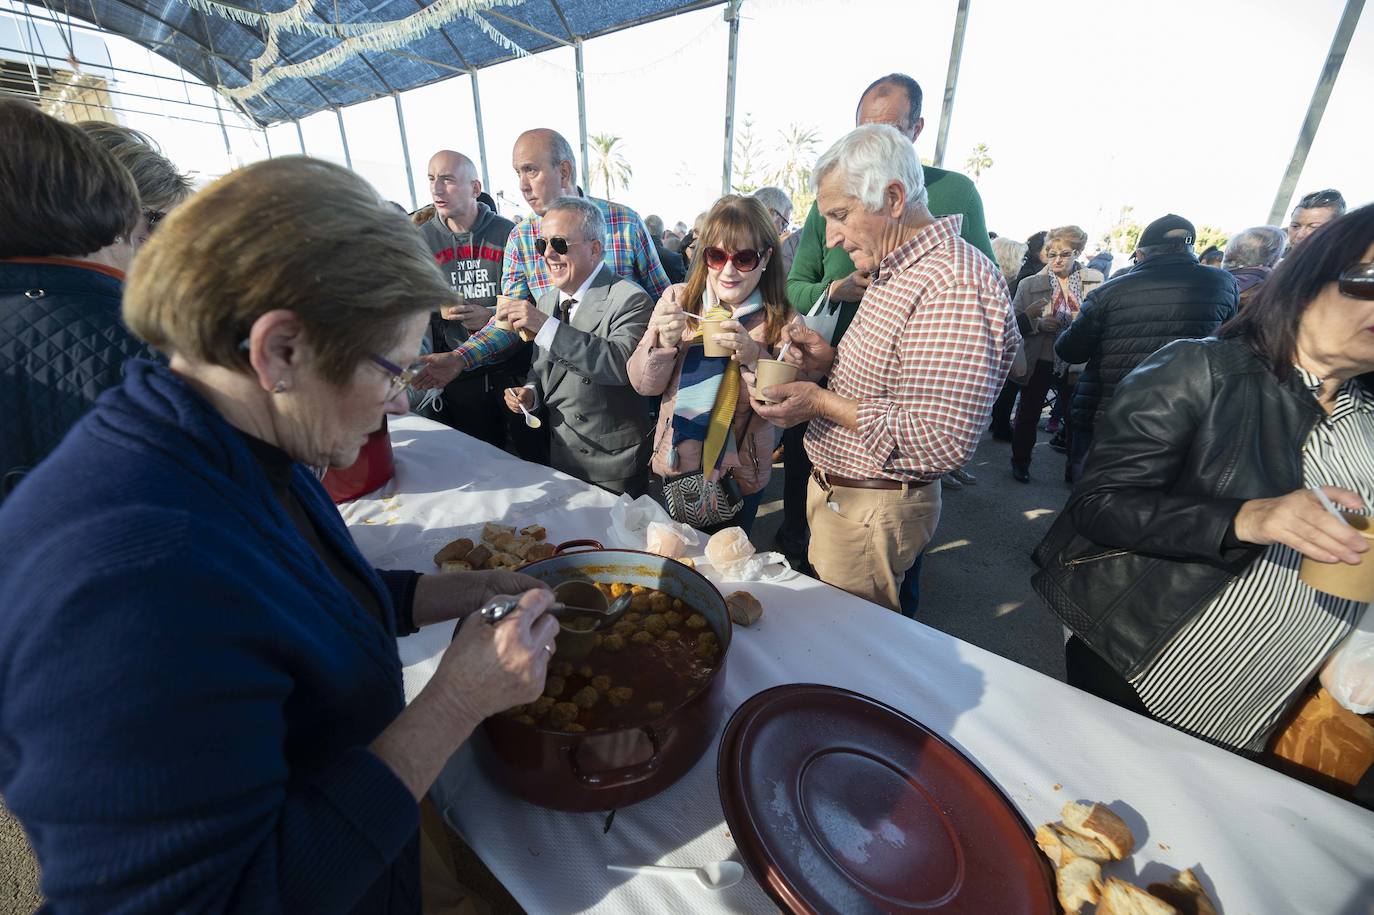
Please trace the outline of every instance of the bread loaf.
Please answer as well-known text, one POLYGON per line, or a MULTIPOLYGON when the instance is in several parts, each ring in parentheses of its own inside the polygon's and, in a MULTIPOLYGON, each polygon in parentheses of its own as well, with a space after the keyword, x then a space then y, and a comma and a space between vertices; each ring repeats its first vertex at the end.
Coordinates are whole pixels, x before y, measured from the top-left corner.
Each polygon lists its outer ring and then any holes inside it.
POLYGON ((1135 845, 1135 839, 1126 823, 1116 814, 1100 803, 1085 804, 1070 802, 1065 804, 1061 812, 1064 824, 1069 830, 1100 842, 1110 852, 1113 859, 1122 861, 1131 854, 1135 845))
POLYGON ((1190 868, 1180 872, 1168 883, 1153 883, 1148 886, 1149 892, 1173 906, 1183 915, 1218 915, 1216 908, 1190 868))
POLYGON ((1097 910, 1097 915, 1180 915, 1177 909, 1143 889, 1120 879, 1110 878, 1102 885, 1101 900, 1097 910))

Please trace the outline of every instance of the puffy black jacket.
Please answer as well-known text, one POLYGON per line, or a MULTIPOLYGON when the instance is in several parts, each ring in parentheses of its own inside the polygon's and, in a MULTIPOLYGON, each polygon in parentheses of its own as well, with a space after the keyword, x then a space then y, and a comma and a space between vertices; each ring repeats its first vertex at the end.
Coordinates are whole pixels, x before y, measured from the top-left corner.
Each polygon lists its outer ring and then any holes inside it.
POLYGON ((120 314, 123 285, 116 277, 70 261, 38 259, 0 261, 0 417, 4 417, 0 441, 0 499, 16 485, 20 477, 51 452, 70 428, 92 407, 99 394, 121 382, 123 363, 132 356, 148 358, 153 354, 124 327, 120 314))
MULTIPOLYGON (((1152 356, 1122 382, 1096 431, 1092 459, 1068 504, 1034 554, 1041 569, 1031 583, 1061 620, 1127 679, 1142 671, 1176 632, 1203 610, 1223 586, 1262 554, 1265 548, 1236 541, 1231 526, 1243 501, 1276 497, 1303 488, 1302 448, 1324 412, 1296 373, 1281 383, 1245 342, 1213 339, 1176 341, 1152 356)), ((1360 380, 1373 390, 1371 375, 1360 380)))
POLYGON ((1224 270, 1200 265, 1191 253, 1155 255, 1089 293, 1076 320, 1062 332, 1055 344, 1056 355, 1070 364, 1086 363, 1074 395, 1071 411, 1072 422, 1091 427, 1096 425, 1120 381, 1156 350, 1174 340, 1206 337, 1214 334, 1223 322, 1234 315, 1239 302, 1236 281, 1224 270))

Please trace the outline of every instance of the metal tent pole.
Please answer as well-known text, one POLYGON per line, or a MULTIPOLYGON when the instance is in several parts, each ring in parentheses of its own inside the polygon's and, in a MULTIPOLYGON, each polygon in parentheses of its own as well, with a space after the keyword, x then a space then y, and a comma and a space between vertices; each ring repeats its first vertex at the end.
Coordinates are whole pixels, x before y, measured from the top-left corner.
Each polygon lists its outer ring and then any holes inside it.
POLYGON ((352 171, 353 165, 344 122, 340 109, 335 107, 335 111, 342 143, 346 166, 352 171))
POLYGON ((269 159, 273 158, 273 152, 269 134, 267 129, 264 126, 261 131, 267 153, 269 159))
POLYGON ((480 97, 477 69, 473 66, 468 72, 470 77, 477 133, 479 158, 483 188, 487 190, 491 187, 490 183, 485 143, 485 136, 480 97))
POLYGON ((739 11, 742 0, 729 0, 724 11, 725 20, 729 23, 729 37, 725 121, 725 141, 722 184, 722 195, 730 194, 732 182, 732 162, 734 135, 735 107, 739 21, 739 11))
POLYGON ((941 115, 933 161, 933 166, 942 167, 947 146, 948 136, 966 31, 969 0, 958 0, 955 25, 943 97, 941 115))
POLYGON ((412 211, 418 208, 418 200, 415 188, 412 164, 408 145, 408 141, 401 100, 398 93, 393 93, 400 136, 403 157, 405 164, 407 181, 412 207, 412 211))
POLYGON ((588 132, 587 127, 585 92, 585 72, 582 39, 577 39, 574 44, 579 125, 581 184, 585 191, 590 192, 588 132))
POLYGON ((223 117, 222 110, 219 103, 219 96, 217 90, 212 90, 212 98, 214 103, 218 121, 221 131, 227 157, 232 161, 233 155, 231 145, 223 117))
POLYGON ((1364 0, 1348 0, 1330 46, 1325 64, 1320 74, 1299 133, 1292 156, 1283 177, 1268 218, 1268 224, 1282 226, 1287 210, 1341 68, 1364 5, 1364 0))
POLYGON ((307 155, 306 146, 302 129, 299 118, 292 122, 295 124, 301 155, 307 155))

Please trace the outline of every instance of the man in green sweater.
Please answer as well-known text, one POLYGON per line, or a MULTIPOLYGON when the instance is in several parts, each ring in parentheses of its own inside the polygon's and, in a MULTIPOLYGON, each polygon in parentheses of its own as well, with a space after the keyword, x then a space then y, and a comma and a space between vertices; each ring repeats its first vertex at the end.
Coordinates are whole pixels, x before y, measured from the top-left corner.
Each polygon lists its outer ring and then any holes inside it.
MULTIPOLYGON (((794 309, 807 315, 824 295, 825 301, 841 303, 833 343, 837 344, 853 319, 870 278, 856 268, 842 247, 827 248, 825 221, 814 203, 808 214, 787 281, 788 300, 794 309)), ((906 74, 894 73, 876 79, 861 95, 856 112, 856 125, 889 124, 915 143, 923 128, 921 86, 906 74)), ((806 482, 812 467, 802 444, 807 425, 802 423, 784 433, 784 517, 777 536, 777 548, 791 556, 805 556, 808 536, 806 517, 806 482)), ((987 232, 981 199, 972 181, 964 175, 927 165, 923 168, 932 216, 963 214, 962 237, 992 259, 992 247, 987 232)))

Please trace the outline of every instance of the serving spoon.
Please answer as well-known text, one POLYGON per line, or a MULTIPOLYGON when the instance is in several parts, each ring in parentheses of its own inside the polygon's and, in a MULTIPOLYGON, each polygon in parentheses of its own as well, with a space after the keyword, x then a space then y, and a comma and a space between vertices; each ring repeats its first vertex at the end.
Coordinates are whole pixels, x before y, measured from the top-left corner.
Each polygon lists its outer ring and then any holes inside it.
POLYGON ((693 881, 708 890, 722 890, 735 885, 741 881, 744 875, 744 869, 742 865, 732 860, 722 860, 695 867, 649 865, 637 866, 607 865, 608 870, 622 873, 655 875, 672 879, 693 881))
POLYGON ((633 594, 626 593, 612 601, 606 610, 573 606, 557 602, 548 607, 548 612, 561 619, 578 615, 587 615, 599 617, 597 624, 588 632, 594 632, 605 628, 611 625, 621 617, 630 607, 633 594))

